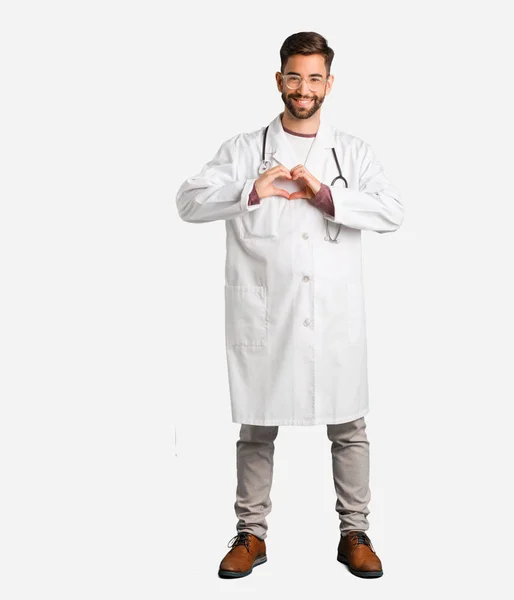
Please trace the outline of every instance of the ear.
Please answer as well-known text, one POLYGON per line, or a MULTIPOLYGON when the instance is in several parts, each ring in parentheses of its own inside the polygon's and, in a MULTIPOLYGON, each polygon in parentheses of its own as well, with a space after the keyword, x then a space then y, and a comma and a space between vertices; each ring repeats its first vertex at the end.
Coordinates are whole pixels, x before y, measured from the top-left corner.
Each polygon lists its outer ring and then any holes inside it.
POLYGON ((329 94, 331 91, 334 80, 334 75, 329 75, 327 79, 327 89, 326 94, 329 94))
POLYGON ((280 72, 276 72, 276 74, 275 75, 277 88, 279 92, 282 92, 282 75, 280 72))

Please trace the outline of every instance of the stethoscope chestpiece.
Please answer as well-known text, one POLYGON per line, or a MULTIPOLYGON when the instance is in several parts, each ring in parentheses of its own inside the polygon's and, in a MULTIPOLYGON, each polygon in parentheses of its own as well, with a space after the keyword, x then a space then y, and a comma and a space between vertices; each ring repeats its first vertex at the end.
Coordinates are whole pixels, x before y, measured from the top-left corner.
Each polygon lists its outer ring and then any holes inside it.
POLYGON ((258 170, 259 174, 262 174, 269 169, 271 165, 271 161, 266 159, 261 162, 261 163, 258 170))

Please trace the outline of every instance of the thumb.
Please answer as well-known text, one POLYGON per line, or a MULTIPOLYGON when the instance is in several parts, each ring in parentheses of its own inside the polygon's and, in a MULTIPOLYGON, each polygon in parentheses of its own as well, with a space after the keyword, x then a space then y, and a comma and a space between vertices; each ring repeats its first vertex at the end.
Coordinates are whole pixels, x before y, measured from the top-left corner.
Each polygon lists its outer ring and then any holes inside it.
POLYGON ((290 194, 286 190, 278 188, 273 188, 272 190, 274 195, 282 196, 289 199, 290 198, 290 194))
POLYGON ((290 200, 303 198, 306 199, 308 198, 307 194, 305 190, 299 190, 301 191, 297 191, 291 194, 289 197, 290 200))

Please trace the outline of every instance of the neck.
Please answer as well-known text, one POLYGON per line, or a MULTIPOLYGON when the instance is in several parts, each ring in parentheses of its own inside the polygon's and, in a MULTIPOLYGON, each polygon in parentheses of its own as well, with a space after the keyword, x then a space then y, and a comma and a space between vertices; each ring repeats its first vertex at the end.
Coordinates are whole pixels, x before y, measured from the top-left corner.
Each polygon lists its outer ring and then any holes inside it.
POLYGON ((318 131, 320 123, 320 109, 308 119, 299 119, 295 117, 285 107, 285 109, 281 116, 282 126, 297 133, 306 134, 314 134, 318 131))

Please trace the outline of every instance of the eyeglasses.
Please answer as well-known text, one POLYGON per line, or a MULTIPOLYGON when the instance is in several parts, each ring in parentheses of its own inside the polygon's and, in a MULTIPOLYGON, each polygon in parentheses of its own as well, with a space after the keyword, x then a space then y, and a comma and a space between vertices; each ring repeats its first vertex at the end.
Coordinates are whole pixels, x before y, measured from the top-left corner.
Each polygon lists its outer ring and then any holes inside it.
MULTIPOLYGON (((309 88, 312 92, 316 92, 321 90, 326 83, 328 79, 318 76, 309 76, 306 80, 309 88)), ((292 90, 296 90, 300 88, 301 84, 303 78, 295 74, 281 75, 285 82, 286 87, 292 90)))

